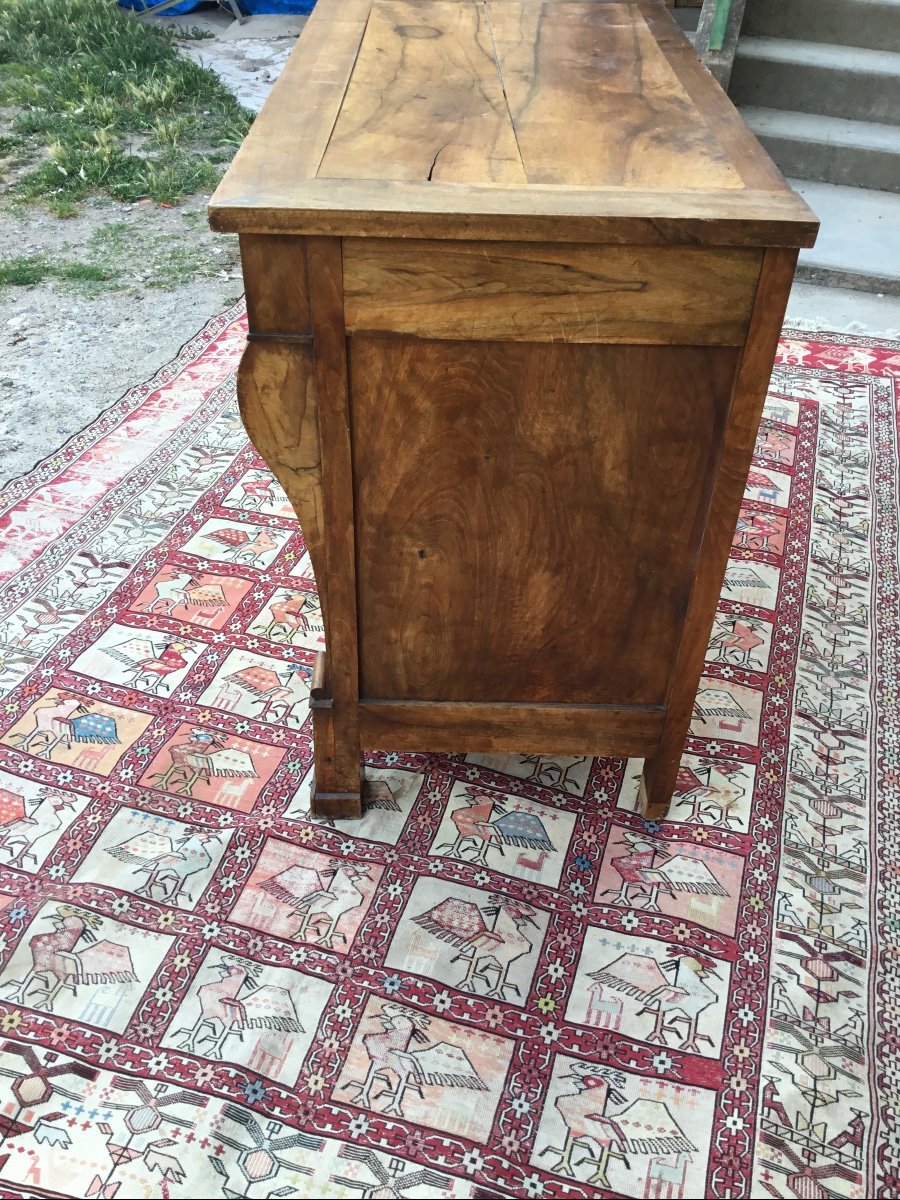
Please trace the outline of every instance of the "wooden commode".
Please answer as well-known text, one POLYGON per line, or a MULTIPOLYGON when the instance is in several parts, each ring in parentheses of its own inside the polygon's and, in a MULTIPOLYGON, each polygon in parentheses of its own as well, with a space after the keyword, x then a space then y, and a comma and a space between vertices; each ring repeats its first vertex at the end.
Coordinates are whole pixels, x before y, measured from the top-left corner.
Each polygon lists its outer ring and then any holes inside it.
POLYGON ((326 648, 314 671, 315 811, 345 818, 361 812, 361 749, 638 756, 646 759, 642 784, 648 816, 666 813, 690 719, 799 248, 813 244, 818 222, 755 141, 659 0, 320 0, 283 73, 211 204, 211 225, 240 235, 251 331, 237 386, 247 432, 294 503, 323 599, 326 648))

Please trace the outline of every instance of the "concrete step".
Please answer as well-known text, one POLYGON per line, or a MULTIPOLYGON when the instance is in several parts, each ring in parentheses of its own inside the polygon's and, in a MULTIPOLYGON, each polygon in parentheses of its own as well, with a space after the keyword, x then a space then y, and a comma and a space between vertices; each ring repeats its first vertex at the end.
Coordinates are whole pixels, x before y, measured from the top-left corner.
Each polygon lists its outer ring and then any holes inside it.
POLYGON ((896 126, 759 107, 744 107, 740 113, 784 174, 804 179, 891 192, 900 192, 900 127, 896 126))
POLYGON ((859 291, 795 281, 791 291, 785 323, 788 328, 795 327, 853 333, 892 340, 900 339, 900 304, 895 297, 863 293, 859 291))
POLYGON ((740 38, 729 91, 733 102, 740 106, 768 107, 850 119, 900 124, 900 53, 803 41, 753 36, 740 38))
POLYGON ((900 0, 748 0, 742 29, 745 35, 783 38, 800 40, 814 38, 818 42, 888 51, 900 50, 900 0))
POLYGON ((801 251, 797 278, 806 282, 842 287, 900 297, 900 195, 851 187, 791 179, 790 183, 820 218, 821 228, 816 247, 801 251))

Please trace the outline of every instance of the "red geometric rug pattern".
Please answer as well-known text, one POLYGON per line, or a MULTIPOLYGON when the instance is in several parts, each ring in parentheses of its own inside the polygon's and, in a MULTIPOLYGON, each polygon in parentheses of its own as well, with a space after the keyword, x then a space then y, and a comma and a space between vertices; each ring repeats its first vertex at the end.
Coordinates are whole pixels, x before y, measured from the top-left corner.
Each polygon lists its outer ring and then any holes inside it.
POLYGON ((784 334, 670 821, 647 824, 635 813, 638 762, 526 756, 367 754, 370 801, 359 824, 311 820, 307 808, 311 753, 307 684, 323 631, 308 556, 287 501, 249 445, 235 412, 233 375, 246 333, 239 308, 217 317, 165 368, 6 493, 0 529, 0 1098, 2 1194, 79 1196, 716 1197, 898 1195, 897 883, 898 484, 897 405, 900 345, 832 334, 784 334))

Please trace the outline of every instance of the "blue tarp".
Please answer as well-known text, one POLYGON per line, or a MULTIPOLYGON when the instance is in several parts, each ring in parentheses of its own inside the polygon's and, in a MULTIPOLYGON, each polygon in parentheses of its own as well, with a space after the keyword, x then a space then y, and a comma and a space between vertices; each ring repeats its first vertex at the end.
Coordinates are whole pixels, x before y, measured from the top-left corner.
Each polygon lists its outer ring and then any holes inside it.
MULTIPOLYGON (((302 14, 311 12, 316 0, 238 0, 239 6, 245 15, 264 14, 302 14)), ((182 0, 182 2, 167 9, 162 15, 176 15, 194 11, 202 6, 204 0, 182 0)), ((117 0, 121 6, 139 11, 152 6, 156 0, 117 0)))
MULTIPOLYGON (((200 6, 200 0, 182 0, 182 3, 175 5, 170 8, 166 9, 163 15, 176 15, 192 11, 196 9, 200 6)), ((142 0, 117 0, 120 6, 140 11, 152 6, 153 0, 147 0, 147 4, 142 0)))

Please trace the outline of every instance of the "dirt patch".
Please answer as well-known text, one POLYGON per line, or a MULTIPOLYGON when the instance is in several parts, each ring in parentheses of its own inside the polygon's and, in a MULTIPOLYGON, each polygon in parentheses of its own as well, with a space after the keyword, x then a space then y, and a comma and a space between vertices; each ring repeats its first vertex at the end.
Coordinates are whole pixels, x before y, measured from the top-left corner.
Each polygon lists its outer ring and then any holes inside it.
MULTIPOLYGON (((6 205, 0 209, 0 241, 6 259, 41 260, 47 268, 41 283, 0 288, 0 483, 21 476, 109 407, 125 390, 153 375, 207 320, 242 293, 236 237, 211 234, 206 223, 206 193, 168 209, 149 202, 86 201, 77 216, 62 220, 38 208, 6 205), (73 262, 93 266, 82 279, 59 278, 73 262)), ((216 70, 244 105, 258 110, 293 46, 294 37, 252 38, 248 26, 228 37, 232 24, 218 16, 208 24, 215 38, 184 43, 182 51, 216 70)))
POLYGON ((86 249, 99 230, 113 229, 120 234, 123 250, 102 252, 115 281, 101 285, 48 280, 32 286, 3 288, 0 295, 0 477, 5 481, 23 474, 95 418, 126 389, 152 375, 208 319, 242 292, 235 238, 211 234, 205 224, 206 197, 195 197, 170 211, 153 205, 89 204, 80 216, 65 221, 29 208, 24 213, 0 212, 0 241, 24 256, 43 254, 60 261, 88 261, 86 249), (169 256, 161 255, 160 238, 168 244, 169 256))
POLYGON ((200 65, 213 69, 245 107, 258 111, 287 59, 293 46, 293 39, 278 38, 270 41, 248 37, 237 40, 212 39, 185 43, 181 52, 200 65))

